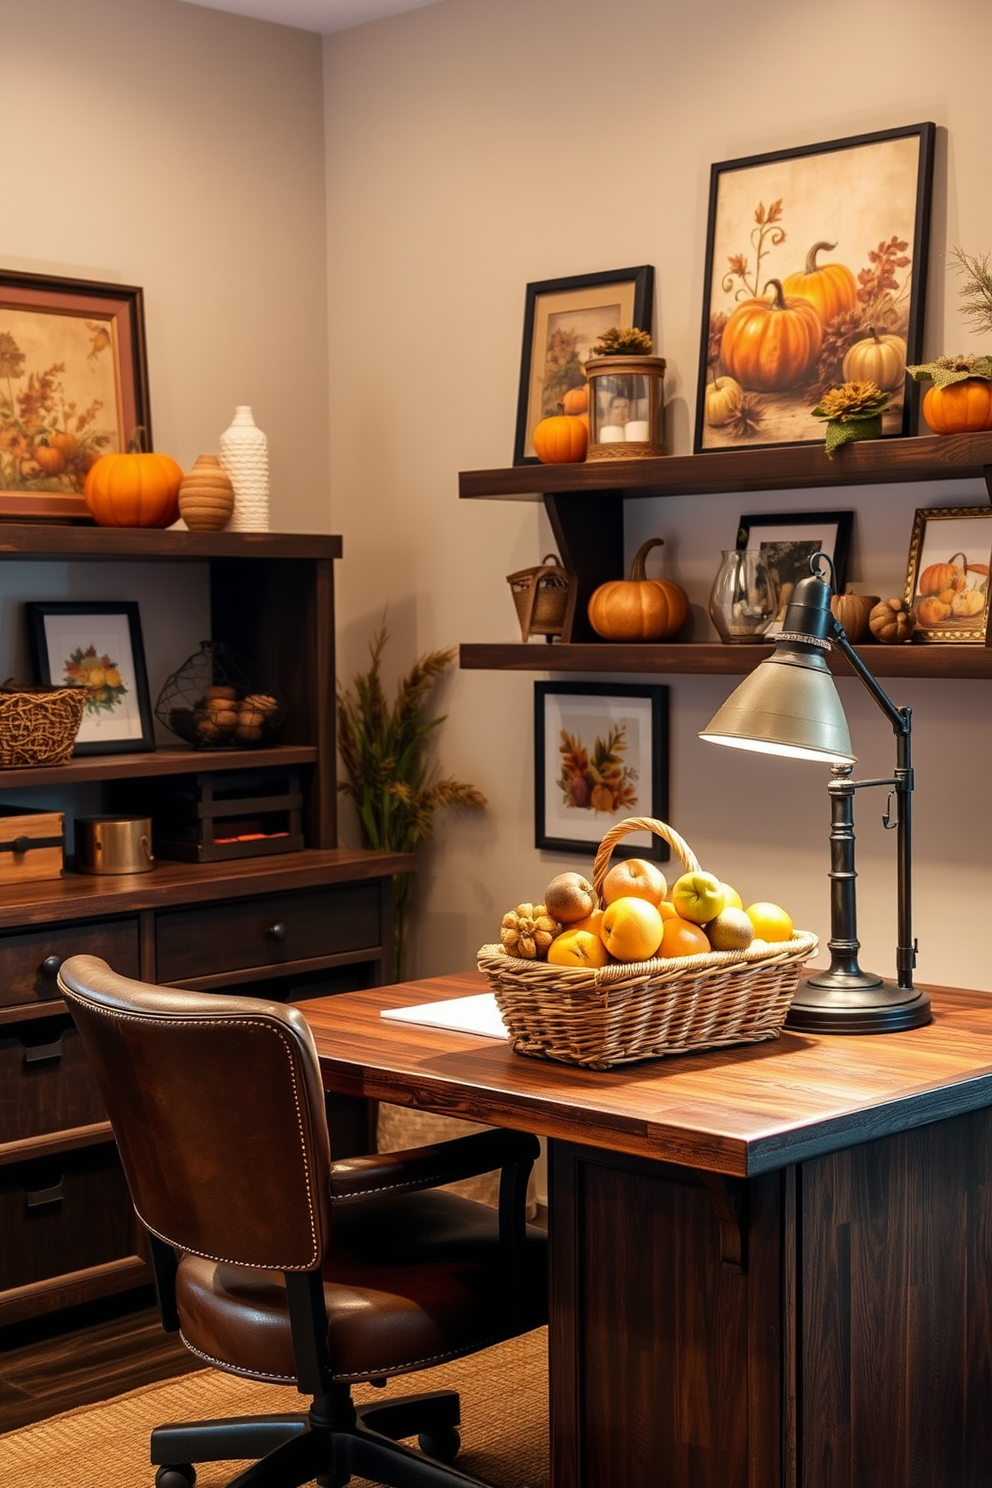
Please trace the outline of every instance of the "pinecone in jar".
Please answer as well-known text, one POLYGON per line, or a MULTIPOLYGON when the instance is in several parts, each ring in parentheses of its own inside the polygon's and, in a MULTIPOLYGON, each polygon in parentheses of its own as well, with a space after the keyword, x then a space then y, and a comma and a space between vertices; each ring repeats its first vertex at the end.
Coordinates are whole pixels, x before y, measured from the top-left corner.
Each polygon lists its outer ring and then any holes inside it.
POLYGON ((500 935, 501 944, 508 954, 523 959, 544 959, 551 943, 561 931, 561 925, 547 913, 544 904, 522 903, 506 913, 502 920, 500 935))

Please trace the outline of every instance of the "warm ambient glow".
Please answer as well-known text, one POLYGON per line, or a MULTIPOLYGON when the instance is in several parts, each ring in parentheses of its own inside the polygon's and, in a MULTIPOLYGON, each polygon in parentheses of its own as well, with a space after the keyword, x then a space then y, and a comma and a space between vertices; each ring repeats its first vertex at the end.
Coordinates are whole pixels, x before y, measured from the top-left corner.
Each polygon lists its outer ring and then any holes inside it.
POLYGON ((805 746, 701 732, 698 737, 703 741, 755 752, 778 756, 831 764, 854 764, 855 756, 805 746))

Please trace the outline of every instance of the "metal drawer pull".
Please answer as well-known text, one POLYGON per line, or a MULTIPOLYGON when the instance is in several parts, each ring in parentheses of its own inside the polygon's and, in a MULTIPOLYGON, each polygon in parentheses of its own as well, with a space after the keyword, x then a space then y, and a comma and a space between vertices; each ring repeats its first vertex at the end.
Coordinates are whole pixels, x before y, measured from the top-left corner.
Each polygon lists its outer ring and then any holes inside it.
POLYGON ((288 937, 289 932, 288 927, 284 922, 278 922, 268 927, 265 933, 267 937, 274 941, 281 943, 285 941, 288 937))
POLYGON ((60 1033, 57 1039, 47 1044, 28 1045, 24 1046, 24 1065, 30 1065, 50 1061, 59 1061, 63 1055, 62 1042, 63 1033, 60 1033))
POLYGON ((26 1192, 26 1208, 33 1209, 62 1202, 64 1197, 64 1178, 55 1185, 47 1189, 26 1192))
POLYGON ((64 958, 53 954, 46 957, 39 966, 39 974, 48 979, 55 979, 61 967, 64 958))

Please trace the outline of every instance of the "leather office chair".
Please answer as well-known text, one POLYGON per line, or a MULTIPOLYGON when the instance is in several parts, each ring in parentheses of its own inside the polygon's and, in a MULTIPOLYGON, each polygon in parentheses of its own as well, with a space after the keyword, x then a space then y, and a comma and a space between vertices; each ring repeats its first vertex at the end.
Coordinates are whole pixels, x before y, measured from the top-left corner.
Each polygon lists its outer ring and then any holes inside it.
POLYGON ((149 1233, 163 1320, 205 1364, 262 1381, 294 1384, 313 1400, 305 1414, 167 1425, 153 1430, 150 1447, 158 1488, 188 1488, 195 1480, 194 1462, 261 1457, 232 1481, 231 1488, 293 1488, 314 1479, 325 1488, 340 1488, 354 1473, 395 1488, 454 1488, 475 1482, 449 1465, 458 1449, 458 1396, 448 1390, 355 1407, 349 1387, 444 1363, 533 1329, 547 1320, 545 1236, 525 1223, 525 1190, 538 1142, 525 1134, 491 1130, 413 1151, 332 1161, 317 1057, 306 1021, 298 1010, 248 997, 194 993, 127 980, 94 956, 75 956, 63 963, 58 982, 73 1014, 108 1111, 137 1214, 149 1233), (437 1185, 501 1168, 499 1211, 438 1189, 437 1185), (422 1453, 399 1440, 419 1434, 422 1453))

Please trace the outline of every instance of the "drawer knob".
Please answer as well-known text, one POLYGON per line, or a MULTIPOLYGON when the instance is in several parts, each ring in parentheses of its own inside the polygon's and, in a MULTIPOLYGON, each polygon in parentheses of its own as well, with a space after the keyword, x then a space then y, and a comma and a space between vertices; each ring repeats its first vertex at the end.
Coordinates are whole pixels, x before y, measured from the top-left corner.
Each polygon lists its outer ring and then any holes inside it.
POLYGON ((45 1062, 61 1060, 63 1052, 62 1041, 62 1034, 60 1033, 57 1039, 47 1044, 28 1045, 24 1047, 23 1061, 26 1066, 45 1062))
POLYGON ((288 926, 283 922, 277 922, 268 927, 265 933, 268 938, 278 943, 286 942, 289 933, 288 926))
POLYGON ((54 980, 57 976, 63 962, 63 958, 53 954, 46 957, 42 962, 39 968, 40 974, 47 979, 54 980))
POLYGON ((48 1189, 42 1189, 26 1192, 26 1208, 31 1209, 40 1208, 52 1204, 61 1204, 64 1198, 64 1179, 48 1189))

